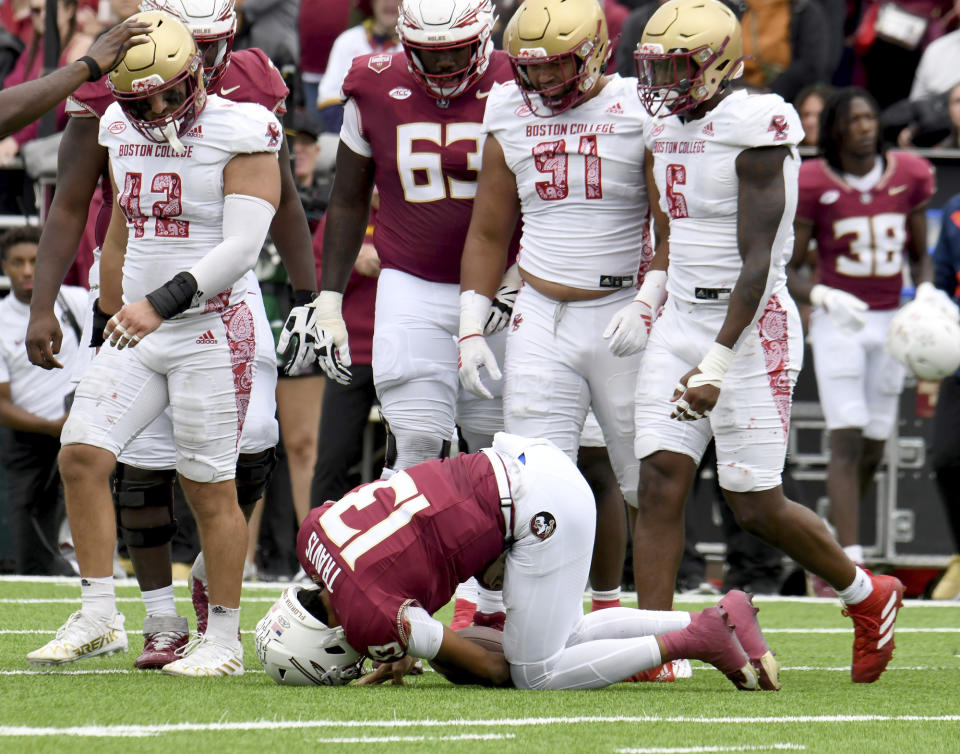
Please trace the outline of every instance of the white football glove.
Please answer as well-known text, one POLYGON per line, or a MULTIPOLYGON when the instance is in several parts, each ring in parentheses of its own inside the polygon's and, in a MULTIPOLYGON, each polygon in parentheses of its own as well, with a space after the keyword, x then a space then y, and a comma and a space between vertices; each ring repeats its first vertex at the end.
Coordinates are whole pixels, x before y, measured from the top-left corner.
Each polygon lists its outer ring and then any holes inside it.
POLYGON ((615 313, 603 334, 603 338, 609 340, 608 347, 615 356, 624 357, 636 354, 645 347, 653 323, 656 319, 658 311, 666 299, 666 272, 661 270, 651 270, 646 273, 640 289, 632 302, 615 313))
POLYGON ((461 385, 475 395, 489 399, 494 397, 482 383, 480 376, 480 368, 484 366, 492 379, 499 380, 502 376, 495 357, 487 345, 483 333, 483 323, 489 314, 490 299, 472 290, 461 292, 460 299, 460 319, 458 345, 458 374, 461 385))
POLYGON ((329 290, 320 292, 314 301, 305 307, 312 312, 309 324, 314 333, 318 363, 329 378, 341 384, 348 384, 353 377, 348 368, 352 364, 346 327, 342 314, 343 294, 329 290))
POLYGON ((490 309, 484 327, 484 335, 489 336, 499 332, 509 323, 513 309, 522 281, 517 263, 513 263, 506 271, 499 287, 491 303, 490 309))
POLYGON ((915 298, 916 301, 932 307, 954 322, 960 322, 960 309, 954 302, 946 292, 938 288, 932 282, 923 282, 917 287, 915 298))
POLYGON ((847 292, 820 284, 813 286, 810 293, 810 302, 815 307, 824 309, 836 325, 844 329, 856 332, 862 329, 866 323, 866 319, 863 313, 869 309, 868 304, 857 297, 847 292))
POLYGON ((310 319, 313 311, 308 308, 317 293, 306 291, 294 291, 294 305, 287 318, 279 337, 277 352, 285 361, 283 369, 286 375, 295 376, 317 359, 315 333, 310 319))

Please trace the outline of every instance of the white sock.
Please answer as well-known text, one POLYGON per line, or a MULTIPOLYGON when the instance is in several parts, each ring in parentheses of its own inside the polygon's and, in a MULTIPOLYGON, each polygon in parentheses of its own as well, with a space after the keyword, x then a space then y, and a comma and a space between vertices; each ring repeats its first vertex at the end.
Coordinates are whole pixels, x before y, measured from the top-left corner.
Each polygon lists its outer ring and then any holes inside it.
POLYGON ((229 608, 219 605, 210 605, 205 636, 210 639, 229 646, 236 646, 239 624, 240 608, 229 608))
POLYGON ((855 605, 865 600, 872 593, 873 589, 871 578, 861 567, 857 566, 854 581, 848 587, 837 592, 839 599, 846 605, 855 605))
POLYGON ((203 552, 201 551, 195 560, 191 568, 191 579, 199 580, 203 584, 207 584, 207 579, 204 556, 203 552))
POLYGON ((489 614, 500 612, 506 612, 502 598, 502 592, 489 590, 477 585, 477 597, 476 601, 477 611, 482 613, 489 614))
POLYGON ((475 578, 471 577, 470 579, 458 585, 455 594, 455 598, 459 600, 465 600, 477 605, 478 595, 478 584, 475 578))
POLYGON ((174 597, 174 592, 172 584, 159 589, 144 591, 141 593, 147 616, 158 616, 162 615, 173 616, 177 615, 174 597))
POLYGON ((95 578, 85 577, 81 578, 81 610, 88 617, 110 619, 116 612, 116 596, 113 576, 95 578))
POLYGON ((863 564, 864 560, 863 552, 863 548, 861 544, 856 544, 843 547, 844 552, 852 562, 858 565, 863 564))
POLYGON ((610 590, 603 590, 591 589, 591 596, 593 601, 598 602, 608 602, 619 601, 621 594, 621 589, 619 586, 610 590))

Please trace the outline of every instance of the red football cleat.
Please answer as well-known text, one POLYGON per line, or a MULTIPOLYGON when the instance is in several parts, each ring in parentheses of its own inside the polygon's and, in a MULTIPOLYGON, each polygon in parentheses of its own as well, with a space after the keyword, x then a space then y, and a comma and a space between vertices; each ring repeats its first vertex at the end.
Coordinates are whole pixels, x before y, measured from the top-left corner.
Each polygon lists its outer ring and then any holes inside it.
POLYGON ((711 664, 723 673, 740 690, 757 690, 759 686, 757 673, 736 636, 725 611, 718 607, 710 607, 698 613, 691 613, 691 624, 684 629, 664 634, 660 636, 671 658, 698 659, 711 664))
POLYGON ((777 690, 781 688, 778 678, 779 666, 764 637, 756 615, 759 609, 752 604, 753 596, 738 590, 731 590, 719 601, 718 606, 726 611, 738 640, 747 654, 758 676, 760 688, 764 690, 777 690))
POLYGON ((449 628, 455 631, 471 625, 476 611, 476 604, 464 599, 456 598, 454 606, 454 615, 449 628))
POLYGON ((674 682, 676 677, 674 671, 674 661, 669 661, 660 665, 641 672, 624 679, 623 682, 634 682, 638 683, 647 682, 674 682))
POLYGON ((165 665, 180 659, 175 651, 187 644, 189 637, 189 627, 186 617, 162 615, 145 617, 143 629, 144 637, 144 649, 134 662, 135 667, 139 669, 160 669, 165 665))
POLYGON ((895 577, 883 575, 874 577, 869 571, 874 591, 860 604, 846 606, 842 613, 853 620, 855 633, 854 638, 851 676, 854 683, 871 683, 877 680, 884 670, 892 657, 894 647, 894 627, 905 589, 904 585, 895 577))

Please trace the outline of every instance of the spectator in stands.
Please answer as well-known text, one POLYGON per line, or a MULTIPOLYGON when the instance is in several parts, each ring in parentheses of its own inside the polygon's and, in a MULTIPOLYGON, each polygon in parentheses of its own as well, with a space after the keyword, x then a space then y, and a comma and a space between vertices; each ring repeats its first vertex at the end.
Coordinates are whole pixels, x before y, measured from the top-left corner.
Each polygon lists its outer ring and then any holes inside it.
POLYGON ((945 149, 960 149, 960 82, 951 88, 948 94, 947 99, 948 114, 951 125, 950 135, 943 141, 937 145, 938 148, 945 149))
POLYGON ((285 73, 285 69, 294 70, 300 58, 298 27, 299 0, 237 0, 235 6, 238 17, 238 29, 236 45, 238 49, 249 48, 259 48, 263 50, 278 69, 285 73))
MULTIPOLYGON (((45 0, 30 0, 30 9, 33 26, 33 38, 28 48, 20 55, 14 68, 4 82, 4 88, 39 78, 42 74, 46 9, 45 0)), ((92 42, 91 38, 78 30, 76 22, 77 0, 58 0, 57 6, 58 10, 57 24, 59 32, 59 44, 61 52, 58 68, 69 64, 84 56, 92 42)), ((36 122, 31 124, 0 141, 0 164, 8 164, 17 154, 24 143, 36 138, 39 126, 36 122)), ((61 103, 57 109, 57 131, 62 130, 66 123, 65 104, 61 103)))
POLYGON ((73 575, 73 570, 59 554, 57 532, 62 512, 62 497, 57 462, 60 445, 59 438, 75 388, 71 368, 80 348, 81 326, 87 307, 87 290, 65 285, 56 297, 55 312, 65 331, 59 356, 67 368, 47 371, 30 364, 23 344, 26 332, 40 229, 35 226, 8 230, 0 239, 0 255, 3 273, 10 279, 11 293, 0 302, 0 424, 13 430, 4 454, 7 482, 7 493, 18 574, 73 575))
POLYGON ((308 112, 294 112, 286 129, 287 134, 291 141, 291 148, 293 159, 293 173, 311 232, 315 231, 329 199, 331 184, 327 181, 320 181, 317 169, 317 160, 321 149, 318 138, 322 132, 322 126, 315 116, 308 112))
POLYGON ((826 101, 832 92, 831 88, 820 84, 812 84, 802 89, 794 100, 794 105, 800 117, 805 134, 804 139, 800 142, 800 146, 817 147, 819 140, 819 127, 820 117, 826 101))
POLYGON ((341 86, 355 56, 377 52, 387 54, 402 50, 396 30, 398 0, 371 0, 371 15, 359 25, 346 30, 336 39, 330 53, 325 73, 319 87, 317 107, 322 113, 327 131, 338 132, 342 121, 343 105, 341 97, 341 86))
POLYGON ((300 4, 298 25, 300 48, 300 60, 299 64, 304 92, 304 109, 308 112, 314 112, 317 104, 319 85, 327 66, 330 53, 335 39, 348 28, 350 13, 353 4, 352 0, 301 0, 300 4))
MULTIPOLYGON (((932 95, 941 94, 960 82, 960 66, 956 65, 960 57, 960 28, 931 42, 923 52, 911 86, 909 98, 913 100, 919 100, 932 95)), ((960 0, 954 0, 953 15, 960 16, 960 0)))
MULTIPOLYGON (((936 406, 931 461, 942 503, 946 512, 955 551, 960 553, 960 431, 960 372, 942 380, 936 406)), ((960 299, 960 195, 955 195, 943 208, 940 234, 933 256, 935 286, 956 302, 960 299)), ((942 578, 931 594, 932 598, 938 600, 957 599, 960 595, 960 555, 955 554, 942 578)), ((958 91, 959 87, 954 87, 952 95, 958 91)))

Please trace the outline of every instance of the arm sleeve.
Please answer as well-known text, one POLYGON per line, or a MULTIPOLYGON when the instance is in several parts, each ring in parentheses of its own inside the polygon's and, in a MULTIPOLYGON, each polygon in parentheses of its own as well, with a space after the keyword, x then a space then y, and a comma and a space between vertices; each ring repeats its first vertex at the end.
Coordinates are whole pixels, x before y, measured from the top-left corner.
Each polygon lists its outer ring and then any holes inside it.
POLYGON ((429 660, 434 658, 438 652, 443 639, 443 624, 431 616, 424 608, 417 606, 408 606, 405 610, 405 616, 409 626, 407 653, 415 657, 429 660))
POLYGON ((263 199, 246 195, 230 194, 224 198, 223 221, 223 240, 189 270, 197 282, 198 290, 196 296, 203 299, 224 291, 255 265, 275 212, 273 205, 263 199))
POLYGON ((372 149, 362 132, 362 124, 359 110, 354 99, 350 97, 344 105, 343 116, 343 121, 340 131, 340 140, 355 153, 364 157, 372 157, 372 149))

